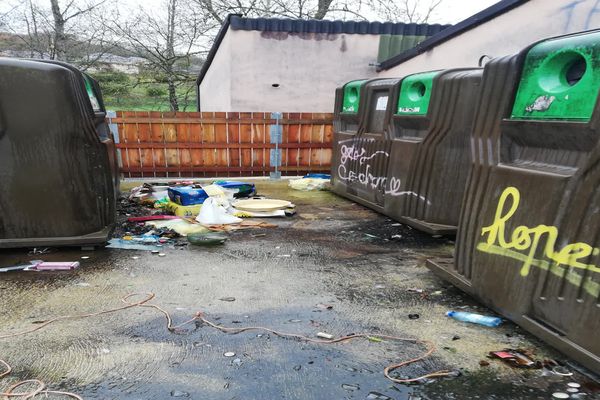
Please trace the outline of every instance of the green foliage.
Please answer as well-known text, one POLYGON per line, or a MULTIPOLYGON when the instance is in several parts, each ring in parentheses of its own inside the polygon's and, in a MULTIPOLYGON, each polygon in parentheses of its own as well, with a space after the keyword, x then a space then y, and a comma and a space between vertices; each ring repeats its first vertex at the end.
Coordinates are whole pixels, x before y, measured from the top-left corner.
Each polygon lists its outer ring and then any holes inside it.
MULTIPOLYGON (((118 73, 108 73, 102 72, 92 75, 99 81, 102 91, 106 108, 110 110, 135 111, 170 111, 170 107, 168 97, 168 89, 166 83, 157 83, 154 76, 148 74, 130 75, 118 73)), ((195 92, 193 89, 194 82, 192 79, 188 84, 180 86, 177 90, 180 111, 196 111, 196 106, 195 92)))
POLYGON ((116 71, 107 71, 103 72, 98 72, 92 76, 98 81, 104 96, 127 96, 131 91, 130 79, 128 75, 124 73, 116 71))
POLYGON ((167 95, 167 91, 166 88, 157 86, 150 86, 146 88, 146 94, 150 97, 162 97, 167 95))

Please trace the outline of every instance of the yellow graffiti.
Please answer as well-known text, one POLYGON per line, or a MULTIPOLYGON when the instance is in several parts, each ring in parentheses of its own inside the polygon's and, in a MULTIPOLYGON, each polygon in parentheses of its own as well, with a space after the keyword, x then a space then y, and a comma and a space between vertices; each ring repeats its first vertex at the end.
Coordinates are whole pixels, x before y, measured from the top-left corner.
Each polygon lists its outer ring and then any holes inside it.
MULTIPOLYGON (((600 254, 600 249, 593 247, 586 243, 580 242, 567 244, 556 252, 556 244, 558 236, 558 230, 555 226, 539 225, 532 228, 522 225, 517 227, 507 236, 506 228, 507 222, 511 219, 518 209, 520 201, 520 191, 514 187, 508 187, 501 194, 492 224, 482 228, 481 236, 487 235, 487 241, 478 244, 477 249, 484 252, 508 257, 524 262, 519 273, 523 276, 528 276, 532 265, 550 271, 554 274, 563 277, 573 284, 581 284, 583 278, 577 274, 571 271, 566 272, 561 266, 583 269, 592 272, 600 272, 600 267, 591 264, 587 264, 583 261, 590 256, 600 254), (535 256, 544 238, 543 254, 547 260, 536 259, 535 256)), ((584 286, 588 292, 592 291, 597 295, 600 291, 600 285, 587 277, 584 286)))

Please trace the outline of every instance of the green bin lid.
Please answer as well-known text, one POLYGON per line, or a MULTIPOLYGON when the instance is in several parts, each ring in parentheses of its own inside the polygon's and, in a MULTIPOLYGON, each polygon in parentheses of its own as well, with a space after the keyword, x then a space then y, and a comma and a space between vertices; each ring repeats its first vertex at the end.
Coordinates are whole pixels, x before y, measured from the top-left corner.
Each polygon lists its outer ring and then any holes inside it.
POLYGON ((396 114, 401 115, 426 115, 428 111, 434 79, 441 71, 433 71, 410 75, 404 78, 401 84, 396 114))
POLYGON ((573 120, 586 121, 590 119, 594 110, 600 84, 600 32, 547 40, 540 43, 531 48, 527 54, 512 111, 511 119, 534 119, 573 120))
POLYGON ((360 98, 360 94, 361 88, 363 84, 367 80, 357 80, 348 82, 344 85, 343 94, 342 113, 348 113, 355 114, 359 112, 360 98))

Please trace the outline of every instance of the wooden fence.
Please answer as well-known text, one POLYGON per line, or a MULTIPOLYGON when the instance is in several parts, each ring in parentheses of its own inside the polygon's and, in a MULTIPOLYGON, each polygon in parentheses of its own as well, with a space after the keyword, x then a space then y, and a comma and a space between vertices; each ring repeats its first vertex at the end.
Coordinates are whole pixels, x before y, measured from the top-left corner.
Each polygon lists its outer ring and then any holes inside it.
POLYGON ((172 113, 150 112, 122 112, 108 120, 118 133, 118 147, 124 177, 197 177, 230 176, 267 176, 274 171, 277 163, 281 160, 277 168, 284 175, 300 175, 309 172, 329 172, 331 160, 332 114, 312 113, 280 113, 278 119, 276 114, 267 113, 209 112, 182 112, 172 113), (279 136, 278 151, 274 150, 279 136))

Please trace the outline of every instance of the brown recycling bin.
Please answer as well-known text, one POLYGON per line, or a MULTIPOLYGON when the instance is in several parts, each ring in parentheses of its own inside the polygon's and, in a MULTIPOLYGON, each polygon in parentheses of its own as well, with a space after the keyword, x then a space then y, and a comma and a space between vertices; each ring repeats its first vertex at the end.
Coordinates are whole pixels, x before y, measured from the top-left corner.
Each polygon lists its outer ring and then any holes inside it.
POLYGON ((422 73, 408 76, 400 83, 394 98, 398 100, 389 112, 389 130, 391 138, 391 161, 388 169, 385 205, 385 214, 423 231, 433 234, 454 234, 458 223, 462 199, 471 162, 470 137, 475 108, 479 98, 482 69, 457 69, 422 73))
POLYGON ((116 216, 115 210, 118 179, 115 151, 105 120, 105 111, 99 87, 93 79, 70 66, 55 62, 0 58, 0 209, 2 213, 0 220, 0 247, 22 247, 72 245, 94 245, 104 243, 114 227, 116 216))
POLYGON ((523 327, 596 372, 600 374, 600 340, 595 336, 600 330, 600 160, 600 107, 597 102, 600 85, 600 31, 543 40, 516 55, 491 61, 485 67, 481 102, 477 110, 473 133, 474 164, 470 174, 463 204, 454 260, 429 260, 428 265, 436 272, 523 327))
POLYGON ((333 190, 337 193, 383 213, 388 167, 391 158, 390 147, 391 143, 387 128, 387 111, 391 103, 395 85, 399 82, 399 79, 376 79, 361 83, 361 107, 356 132, 335 131, 334 140, 335 147, 332 177, 334 183, 333 190))
MULTIPOLYGON (((334 138, 335 151, 332 166, 333 191, 374 209, 402 222, 407 223, 429 233, 454 233, 458 222, 462 197, 470 163, 469 140, 473 117, 473 110, 478 100, 482 69, 465 69, 427 72, 408 76, 403 79, 377 79, 361 83, 361 110, 357 132, 349 133, 336 130, 334 138)), ((338 90, 336 110, 341 108, 344 88, 338 90)))

